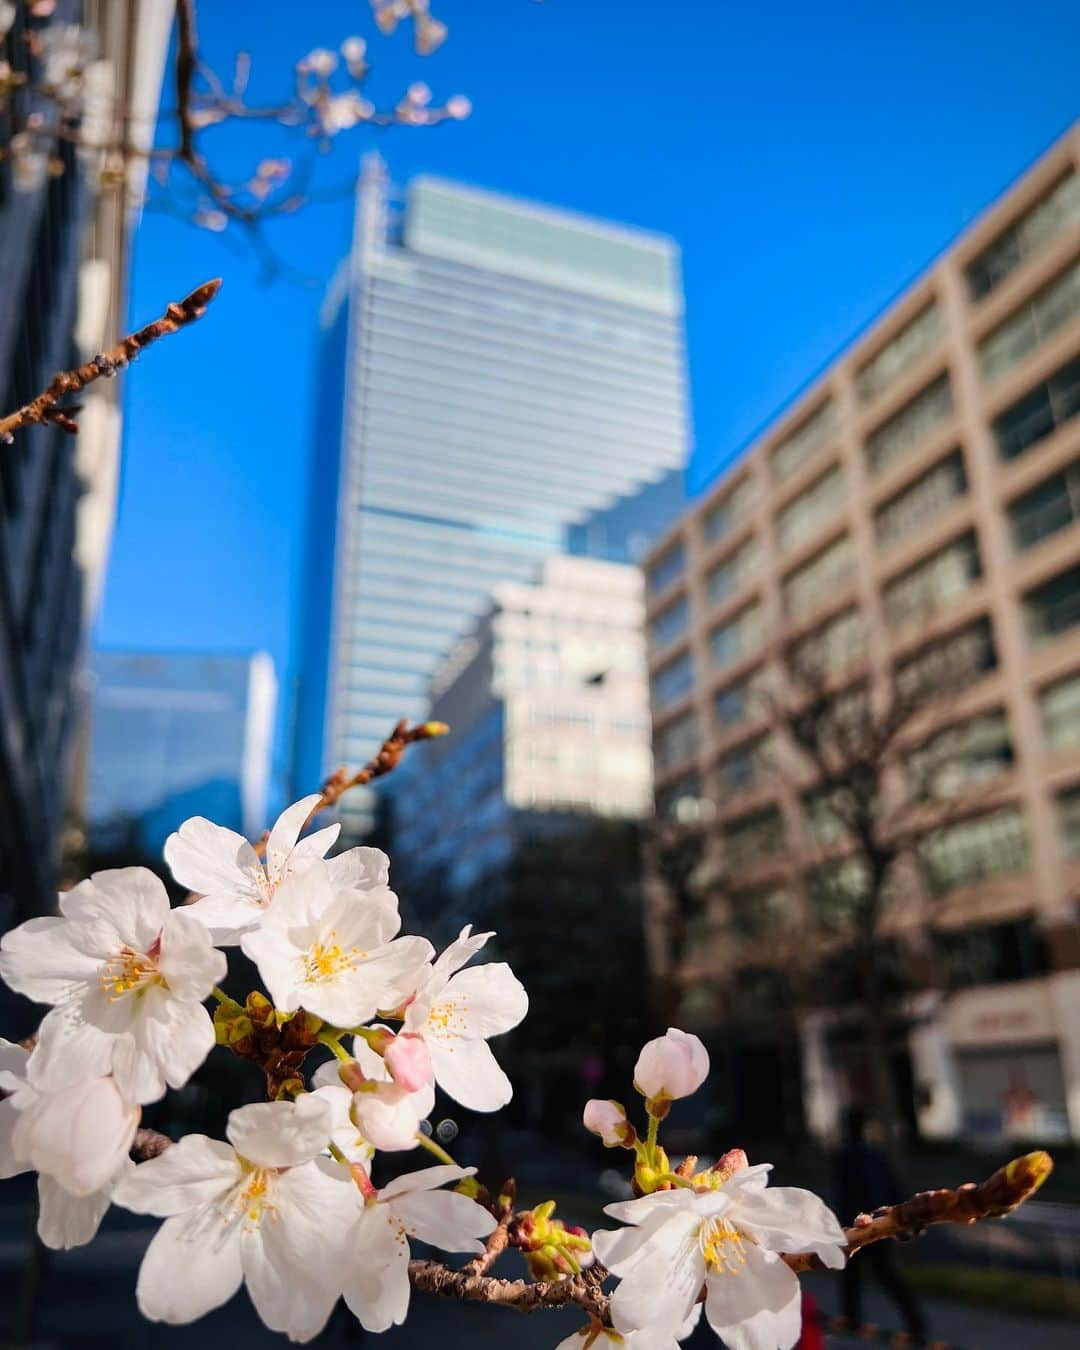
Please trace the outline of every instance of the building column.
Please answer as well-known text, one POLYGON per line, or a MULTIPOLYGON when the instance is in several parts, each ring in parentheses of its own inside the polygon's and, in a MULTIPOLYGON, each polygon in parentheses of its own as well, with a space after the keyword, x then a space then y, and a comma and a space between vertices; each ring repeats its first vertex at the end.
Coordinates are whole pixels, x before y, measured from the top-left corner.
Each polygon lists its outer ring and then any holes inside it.
POLYGON ((828 1015, 823 1013, 810 1013, 801 1020, 800 1031, 804 1110, 808 1129, 817 1142, 824 1145, 833 1144, 838 1137, 841 1105, 838 1081, 830 1058, 827 1040, 828 1015))
POLYGON ((1064 1087, 1070 1134, 1073 1141, 1080 1141, 1080 970, 1055 974, 1049 978, 1049 993, 1056 1021, 1059 1055, 1064 1087))
POLYGON ((909 1044, 917 1096, 916 1107, 920 1132, 926 1139, 953 1139, 960 1133, 962 1122, 962 1103, 953 1049, 946 1031, 940 1005, 927 1011, 926 1020, 913 1028, 909 1036, 909 1044))

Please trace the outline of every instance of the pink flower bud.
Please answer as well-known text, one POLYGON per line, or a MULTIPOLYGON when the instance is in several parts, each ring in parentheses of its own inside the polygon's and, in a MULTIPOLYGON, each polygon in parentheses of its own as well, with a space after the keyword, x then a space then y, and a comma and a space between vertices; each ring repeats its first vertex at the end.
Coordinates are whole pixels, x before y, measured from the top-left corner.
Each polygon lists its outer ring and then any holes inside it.
POLYGON ((648 1042, 640 1053, 634 1070, 634 1083, 638 1091, 650 1101, 669 1101, 686 1097, 692 1094, 701 1086, 709 1072, 709 1055, 698 1037, 670 1027, 664 1036, 648 1042))
POLYGON ((585 1106, 583 1114, 583 1123, 589 1131, 599 1136, 607 1147, 615 1147, 630 1142, 634 1132, 627 1119, 625 1108, 617 1101, 601 1099, 590 1099, 585 1106))
POLYGON ((422 1036, 412 1033, 400 1033, 390 1042, 384 1053, 385 1064, 395 1083, 410 1093, 417 1091, 433 1080, 433 1070, 429 1052, 425 1041, 422 1036))
POLYGON ((450 118, 456 120, 464 120, 470 116, 472 111, 472 104, 468 97, 461 95, 454 95, 447 102, 445 106, 446 115, 450 118))

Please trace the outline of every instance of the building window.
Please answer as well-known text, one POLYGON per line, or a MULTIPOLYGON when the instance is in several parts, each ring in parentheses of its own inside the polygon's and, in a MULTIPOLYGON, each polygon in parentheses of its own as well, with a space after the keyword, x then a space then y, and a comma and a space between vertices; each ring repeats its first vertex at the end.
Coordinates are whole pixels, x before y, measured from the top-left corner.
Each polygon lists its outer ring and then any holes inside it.
POLYGON ((1012 503, 1009 508, 1009 516, 1014 545, 1017 550, 1021 551, 1031 547, 1053 534, 1073 524, 1080 516, 1080 460, 1064 470, 1053 475, 1012 503))
POLYGON ((860 401, 866 403, 872 401, 907 370, 939 343, 943 332, 942 316, 936 301, 932 301, 856 373, 855 380, 856 391, 860 401))
POLYGON ((753 504, 754 490, 752 481, 748 475, 742 479, 723 499, 707 511, 703 519, 703 532, 706 543, 715 543, 740 526, 747 519, 753 504))
POLYGON ((1068 859, 1080 859, 1080 786, 1076 786, 1060 794, 1057 800, 1059 831, 1063 854, 1068 859))
POLYGON ((962 821, 942 829, 921 844, 920 853, 928 885, 933 894, 941 895, 955 888, 1003 876, 1023 874, 1029 867, 1028 841, 1022 816, 1017 808, 1005 808, 986 815, 962 821))
POLYGON ((1035 641, 1056 636, 1069 630, 1080 624, 1080 566, 1073 566, 1025 594, 1024 603, 1029 635, 1035 641))
POLYGON ((719 758, 716 763, 716 773, 718 785, 723 792, 733 794, 760 786, 766 779, 769 767, 767 748, 768 737, 760 737, 719 758))
POLYGON ((842 467, 836 464, 805 491, 786 506, 777 516, 777 536, 781 550, 790 550, 810 537, 841 512, 845 498, 845 481, 842 467))
POLYGON ((903 536, 916 533, 966 492, 966 478, 962 453, 956 450, 875 511, 875 529, 879 543, 886 545, 903 536))
POLYGON ((714 629, 710 637, 710 647, 713 664, 721 669, 731 665, 757 651, 760 647, 763 639, 761 607, 755 603, 745 609, 737 616, 726 624, 714 629))
POLYGON ((1038 697, 1044 742, 1050 750, 1062 750, 1080 746, 1080 671, 1043 689, 1038 697))
POLYGON ((897 628, 916 619, 923 620, 964 594, 977 580, 981 574, 979 551, 974 534, 965 534, 885 585, 883 592, 883 612, 888 627, 897 628))
POLYGON ((699 741, 695 714, 691 711, 679 716, 658 730, 654 739, 654 754, 657 768, 666 769, 694 755, 698 747, 699 741))
POLYGON ((1038 292, 979 344, 980 367, 984 379, 993 379, 1017 364, 1080 311, 1080 262, 1079 260, 1038 292))
POLYGON ((796 616, 812 609, 824 599, 843 589, 852 578, 854 571, 854 554, 850 536, 845 533, 815 556, 785 577, 782 583, 782 598, 785 611, 789 614, 796 616))
POLYGON ((1080 357, 1060 369, 1046 381, 1037 386, 998 416, 993 425, 1000 457, 1005 460, 1013 460, 1080 413, 1080 357))
POLYGON ((684 652, 680 656, 657 672, 651 678, 652 699, 655 707, 659 709, 672 705, 692 689, 694 681, 693 661, 690 652, 684 652))
POLYGON ((690 823, 707 818, 712 804, 702 800, 700 780, 696 773, 688 773, 670 784, 658 789, 656 793, 656 815, 662 819, 686 823, 690 823))
POLYGON ((971 296, 977 300, 988 294, 1025 261, 1034 256, 1064 231, 1069 224, 1080 219, 1080 176, 1071 170, 1068 175, 983 250, 967 268, 967 277, 971 296))
POLYGON ((865 632, 861 615, 853 608, 835 617, 791 648, 790 659, 792 667, 796 672, 812 678, 841 671, 862 657, 865 651, 865 632))
POLYGON ((772 473, 776 482, 781 483, 792 477, 811 457, 827 443, 834 434, 836 424, 835 411, 832 401, 826 401, 796 428, 779 442, 772 451, 770 458, 772 473))
POLYGON ((688 597, 682 596, 651 619, 649 626, 649 635, 650 645, 657 650, 662 650, 684 634, 689 626, 690 609, 688 597))
POLYGON ((713 702, 714 719, 719 728, 730 728, 746 720, 750 714, 750 703, 753 696, 751 680, 745 680, 730 685, 715 694, 713 702))
POLYGON ((685 567, 685 549, 683 543, 680 541, 669 548, 667 552, 647 569, 647 586, 650 593, 657 594, 665 590, 683 575, 685 567))
POLYGON ((870 433, 866 441, 866 452, 873 472, 880 473, 926 439, 934 428, 944 421, 952 411, 953 403, 950 379, 947 372, 927 386, 909 402, 870 433))
POLYGON ((944 729, 911 754, 908 764, 913 796, 939 799, 955 796, 969 787, 984 783, 999 774, 1013 763, 1013 751, 1006 714, 1000 709, 944 729))
POLYGON ((950 987, 960 988, 1028 979, 1045 974, 1049 968, 1045 939, 1031 918, 1003 924, 974 926, 935 935, 947 968, 950 987))
POLYGON ((751 537, 729 557, 710 570, 706 578, 706 593, 709 606, 718 605, 732 596, 749 581, 757 567, 759 550, 756 538, 751 537))
POLYGON ((936 693, 952 692, 973 682, 997 665, 990 620, 984 617, 942 639, 930 643, 897 667, 896 678, 898 693, 905 699, 928 697, 936 693))
POLYGON ((781 818, 778 809, 772 808, 742 818, 725 826, 722 832, 724 858, 731 870, 741 870, 761 864, 775 861, 784 844, 784 832, 781 818))

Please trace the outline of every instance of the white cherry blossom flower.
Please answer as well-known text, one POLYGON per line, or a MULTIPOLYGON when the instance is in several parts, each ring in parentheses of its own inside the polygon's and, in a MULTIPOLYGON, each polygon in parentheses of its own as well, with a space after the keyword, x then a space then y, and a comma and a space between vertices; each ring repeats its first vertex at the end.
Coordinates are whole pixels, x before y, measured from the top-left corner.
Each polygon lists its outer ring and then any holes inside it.
POLYGON ((258 928, 243 935, 242 950, 256 965, 279 1010, 293 1011, 301 1007, 339 1027, 351 1027, 369 1020, 379 1008, 393 1004, 402 981, 408 982, 423 970, 432 953, 431 944, 419 937, 394 938, 400 926, 396 895, 385 887, 363 892, 334 885, 332 872, 323 861, 312 862, 302 873, 286 878, 258 928))
MULTIPOLYGON (((91 1184, 97 1178, 87 1175, 87 1166, 109 1158, 118 1159, 117 1173, 97 1189, 85 1194, 72 1194, 54 1175, 38 1172, 39 1208, 37 1230, 43 1244, 53 1249, 65 1250, 88 1243, 96 1235, 118 1177, 133 1165, 127 1157, 138 1114, 133 1122, 122 1119, 117 1141, 102 1136, 100 1119, 92 1120, 85 1140, 77 1136, 72 1140, 75 1149, 60 1152, 35 1150, 39 1162, 49 1160, 70 1181, 73 1177, 91 1184)), ((22 1112, 40 1106, 43 1097, 26 1081, 26 1067, 30 1052, 0 1037, 0 1089, 8 1094, 0 1104, 0 1179, 33 1170, 29 1152, 34 1138, 27 1139, 25 1127, 19 1131, 19 1145, 16 1149, 16 1133, 22 1112)), ((87 1099, 82 1090, 55 1094, 55 1107, 45 1118, 51 1136, 70 1111, 83 1120, 81 1106, 87 1099), (63 1115, 57 1120, 57 1106, 63 1115)), ((36 1110, 28 1119, 40 1120, 42 1112, 36 1110)), ((96 1089, 88 1094, 92 1105, 97 1099, 96 1089)))
POLYGON ((202 1002, 226 972, 226 957, 214 948, 206 931, 185 909, 172 910, 162 882, 145 867, 101 871, 60 897, 60 916, 32 919, 5 934, 0 944, 0 975, 10 987, 36 1001, 55 1005, 39 1027, 38 1045, 29 1065, 30 1082, 45 1092, 60 1089, 88 1078, 114 1077, 120 1093, 129 1103, 146 1103, 162 1097, 167 1086, 182 1087, 214 1046, 214 1025, 202 1002))
POLYGON ((219 945, 235 945, 242 933, 257 924, 273 899, 277 889, 290 875, 325 855, 340 834, 340 823, 325 827, 299 841, 299 835, 321 796, 315 793, 289 806, 279 817, 267 838, 264 864, 249 841, 241 835, 199 816, 188 819, 166 840, 164 856, 177 882, 201 896, 187 909, 211 930, 219 945))
POLYGON ((681 1188, 607 1206, 604 1212, 633 1226, 592 1234, 596 1257, 622 1281, 612 1296, 611 1314, 614 1327, 623 1334, 648 1332, 659 1338, 678 1338, 704 1283, 706 1319, 729 1350, 788 1350, 797 1343, 801 1330, 799 1281, 779 1253, 812 1251, 833 1269, 843 1265, 844 1234, 836 1218, 821 1200, 806 1190, 782 1187, 766 1190, 769 1164, 739 1170, 706 1193, 681 1188))
POLYGON ((148 1319, 176 1325, 190 1322, 228 1301, 244 1283, 263 1323, 297 1341, 309 1341, 323 1328, 341 1290, 337 1256, 342 1237, 357 1217, 362 1201, 345 1168, 317 1155, 326 1145, 332 1126, 332 1111, 324 1097, 309 1093, 295 1102, 260 1103, 231 1112, 225 1143, 200 1135, 188 1135, 156 1158, 138 1165, 116 1188, 114 1201, 136 1212, 166 1218, 144 1255, 136 1287, 137 1304, 148 1319))
POLYGON ((467 1196, 436 1189, 476 1173, 474 1168, 435 1166, 394 1179, 368 1202, 350 1231, 342 1264, 345 1277, 344 1300, 366 1330, 377 1333, 404 1322, 408 1309, 410 1293, 408 1270, 410 1236, 446 1251, 480 1254, 484 1249, 481 1240, 497 1226, 492 1214, 467 1196))
POLYGON ((507 1032, 520 1023, 528 1011, 528 996, 506 963, 491 963, 466 970, 461 969, 486 943, 493 933, 471 935, 471 926, 464 927, 459 936, 435 961, 406 1007, 403 1031, 422 1036, 427 1043, 437 1084, 463 1106, 475 1111, 492 1112, 505 1105, 512 1097, 512 1087, 487 1043, 487 1038, 507 1032))
POLYGON ((656 1336, 650 1332, 632 1332, 624 1335, 609 1327, 598 1328, 595 1323, 587 1323, 562 1341, 555 1350, 609 1350, 613 1346, 618 1346, 625 1350, 678 1350, 679 1342, 691 1335, 700 1320, 701 1306, 697 1304, 676 1336, 656 1336))
MULTIPOLYGON (((420 1123, 431 1114, 435 1100, 434 1082, 428 1082, 412 1092, 393 1080, 385 1061, 359 1036, 354 1039, 352 1053, 365 1082, 360 1090, 351 1091, 341 1080, 337 1061, 321 1065, 313 1076, 313 1083, 321 1093, 339 1089, 347 1094, 346 1117, 356 1138, 381 1151, 403 1151, 417 1147, 420 1123)), ((335 1109, 341 1099, 335 1096, 335 1109)), ((352 1157, 348 1149, 343 1149, 347 1156, 352 1157)))
POLYGON ((638 1091, 648 1099, 654 1101, 668 1101, 687 1097, 696 1092, 709 1074, 709 1055, 698 1036, 670 1027, 665 1035, 650 1041, 641 1049, 634 1071, 634 1082, 638 1091))

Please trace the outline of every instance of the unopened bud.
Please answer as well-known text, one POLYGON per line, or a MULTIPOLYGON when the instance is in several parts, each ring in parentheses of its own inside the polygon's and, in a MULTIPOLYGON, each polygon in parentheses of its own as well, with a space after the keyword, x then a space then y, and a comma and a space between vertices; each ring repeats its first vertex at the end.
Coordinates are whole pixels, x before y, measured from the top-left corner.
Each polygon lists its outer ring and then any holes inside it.
POLYGON ((632 1147, 636 1141, 636 1132, 627 1118, 625 1107, 617 1101, 601 1099, 590 1099, 585 1106, 583 1114, 583 1122, 586 1129, 599 1136, 606 1147, 632 1147))

